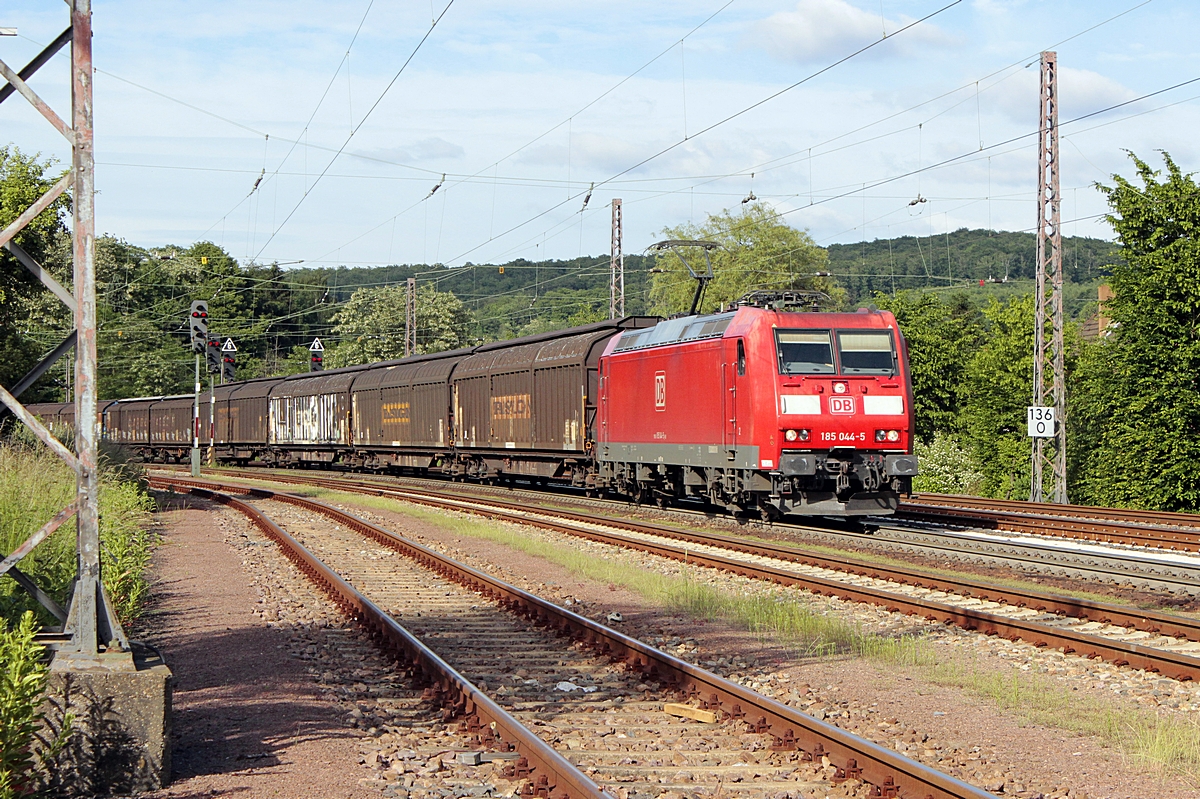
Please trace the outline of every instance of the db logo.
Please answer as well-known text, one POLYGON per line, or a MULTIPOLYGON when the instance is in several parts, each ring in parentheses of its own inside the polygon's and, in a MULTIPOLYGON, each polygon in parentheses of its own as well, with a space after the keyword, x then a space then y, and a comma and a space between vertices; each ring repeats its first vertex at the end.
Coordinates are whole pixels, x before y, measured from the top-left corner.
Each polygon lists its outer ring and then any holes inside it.
POLYGON ((665 372, 661 371, 655 373, 655 404, 656 410, 665 410, 666 402, 666 377, 665 372))
POLYGON ((829 399, 830 414, 855 414, 855 409, 854 398, 849 396, 831 396, 829 399))

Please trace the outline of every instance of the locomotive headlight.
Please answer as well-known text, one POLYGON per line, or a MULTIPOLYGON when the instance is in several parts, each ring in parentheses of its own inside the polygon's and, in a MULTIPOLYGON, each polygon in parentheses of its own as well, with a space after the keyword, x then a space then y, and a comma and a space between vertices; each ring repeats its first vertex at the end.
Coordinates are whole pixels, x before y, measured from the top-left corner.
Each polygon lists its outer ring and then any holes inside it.
POLYGON ((793 429, 787 429, 784 434, 785 440, 789 442, 794 442, 799 438, 799 434, 797 430, 793 429))
POLYGON ((844 394, 847 392, 848 388, 846 383, 836 382, 833 385, 833 389, 834 393, 839 394, 844 394))
POLYGON ((804 441, 808 441, 810 437, 810 431, 806 429, 802 429, 798 431, 799 440, 804 441))
POLYGON ((895 430, 888 430, 887 433, 887 440, 890 442, 895 442, 899 440, 900 436, 899 431, 895 430))
POLYGON ((889 442, 897 442, 900 438, 900 431, 892 429, 894 430, 875 430, 875 442, 884 442, 885 440, 889 442))
POLYGON ((883 442, 886 438, 886 430, 875 430, 875 442, 883 442))

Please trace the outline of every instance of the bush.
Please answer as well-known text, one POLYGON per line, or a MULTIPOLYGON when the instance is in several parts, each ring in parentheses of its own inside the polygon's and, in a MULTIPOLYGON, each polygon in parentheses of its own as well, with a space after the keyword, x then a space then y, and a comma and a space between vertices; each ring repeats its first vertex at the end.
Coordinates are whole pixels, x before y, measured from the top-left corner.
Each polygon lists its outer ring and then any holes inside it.
POLYGON ((958 494, 978 494, 985 478, 976 467, 970 454, 962 448, 957 438, 944 432, 937 432, 929 444, 916 443, 915 450, 919 460, 920 472, 913 482, 913 491, 920 492, 958 494))
POLYGON ((48 671, 42 660, 42 647, 33 640, 37 629, 32 612, 26 612, 12 629, 0 619, 0 799, 31 795, 35 788, 37 762, 34 745, 41 720, 41 707, 48 671))
MULTIPOLYGON (((139 616, 148 591, 147 571, 155 538, 147 526, 154 503, 137 480, 137 471, 107 454, 102 459, 100 478, 100 522, 102 577, 121 623, 127 623, 139 616)), ((9 553, 75 497, 75 478, 73 472, 51 452, 40 446, 0 446, 0 552, 9 553)), ((68 521, 21 562, 19 568, 64 606, 76 571, 75 548, 76 525, 68 521)), ((0 617, 14 623, 26 611, 34 611, 47 625, 54 620, 12 580, 0 580, 0 617)))

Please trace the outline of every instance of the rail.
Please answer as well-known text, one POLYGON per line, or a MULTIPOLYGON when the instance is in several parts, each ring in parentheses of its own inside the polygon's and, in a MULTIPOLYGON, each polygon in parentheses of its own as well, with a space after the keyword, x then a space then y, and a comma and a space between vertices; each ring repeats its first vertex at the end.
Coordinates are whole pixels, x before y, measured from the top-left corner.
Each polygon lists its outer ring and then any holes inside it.
MULTIPOLYGON (((152 484, 161 488, 170 485, 244 493, 285 502, 322 514, 381 543, 535 621, 543 623, 656 680, 670 685, 684 697, 698 697, 706 710, 719 711, 725 719, 744 719, 753 732, 772 734, 778 751, 800 751, 815 761, 825 757, 838 769, 834 780, 860 779, 874 786, 878 797, 923 796, 927 799, 983 799, 991 794, 757 693, 479 571, 346 512, 317 501, 292 494, 184 478, 152 476, 152 484)), ((473 696, 485 699, 474 687, 473 696)), ((400 627, 393 620, 389 626, 400 627)))
POLYGON ((274 476, 260 479, 277 480, 400 499, 437 508, 464 511, 505 521, 520 523, 782 584, 956 625, 968 630, 1061 649, 1064 653, 1105 660, 1186 681, 1200 679, 1200 658, 1172 651, 949 604, 754 563, 595 529, 599 525, 688 543, 722 547, 734 552, 773 558, 974 597, 1043 610, 1086 620, 1099 621, 1200 642, 1200 621, 1164 613, 992 584, 966 578, 953 578, 912 569, 866 565, 849 559, 817 555, 773 544, 746 541, 729 536, 685 531, 666 526, 555 509, 536 508, 493 498, 463 497, 425 489, 389 488, 374 484, 364 487, 346 479, 274 476))

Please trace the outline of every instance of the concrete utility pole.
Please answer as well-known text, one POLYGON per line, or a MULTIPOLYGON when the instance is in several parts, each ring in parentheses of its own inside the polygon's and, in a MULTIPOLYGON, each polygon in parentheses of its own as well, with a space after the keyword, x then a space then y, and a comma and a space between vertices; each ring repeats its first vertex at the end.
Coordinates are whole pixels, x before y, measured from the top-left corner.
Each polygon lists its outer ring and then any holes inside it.
POLYGON ((407 283, 405 325, 405 342, 404 353, 406 358, 415 353, 416 345, 416 277, 409 277, 407 283))
POLYGON ((47 447, 73 468, 78 478, 75 500, 13 552, 0 572, 14 577, 53 614, 62 620, 69 641, 59 646, 54 661, 55 668, 132 668, 129 644, 113 612, 101 580, 98 515, 98 449, 100 430, 98 415, 95 276, 94 161, 91 0, 68 0, 71 25, 18 73, 0 60, 0 76, 8 83, 0 88, 0 102, 19 93, 65 138, 72 148, 71 170, 0 233, 0 244, 34 275, 73 312, 75 331, 10 391, 0 386, 0 402, 23 421, 47 447), (75 453, 70 452, 18 401, 17 397, 74 344, 76 354, 74 375, 75 425, 75 453), (77 579, 67 611, 63 611, 14 566, 72 515, 77 516, 77 579), (16 243, 15 237, 40 214, 50 207, 70 187, 72 192, 73 295, 16 243), (71 112, 69 125, 26 82, 67 43, 71 43, 71 112))
POLYGON ((1060 209, 1057 59, 1055 51, 1041 53, 1041 84, 1039 105, 1038 226, 1036 276, 1034 373, 1033 378, 1033 406, 1053 407, 1056 429, 1053 438, 1032 438, 1032 466, 1031 501, 1067 503, 1066 476, 1066 458, 1063 284, 1060 209), (1045 473, 1048 468, 1053 478, 1049 496, 1045 496, 1045 473))
POLYGON ((625 317, 625 291, 624 270, 622 246, 622 200, 616 197, 612 202, 612 222, 610 268, 610 319, 621 318, 625 317))

